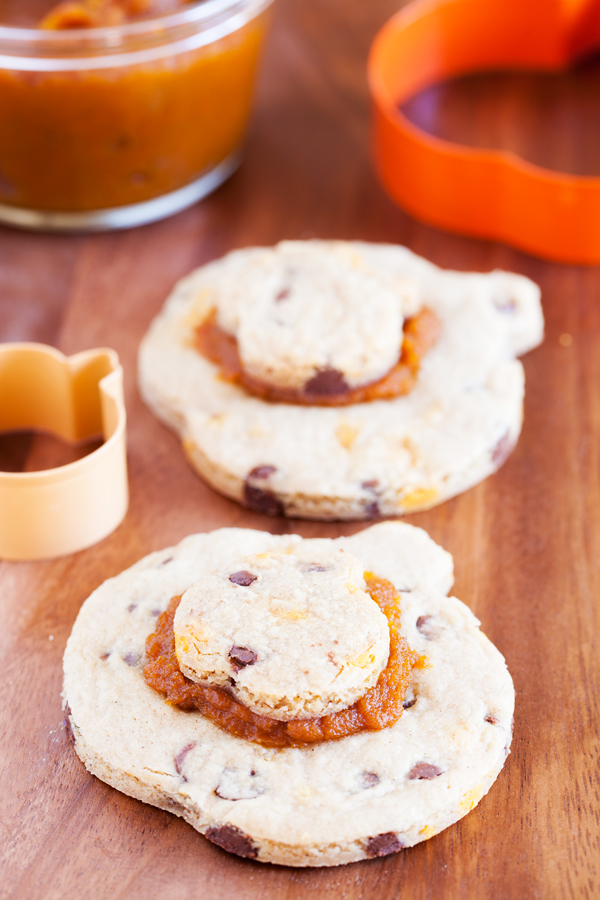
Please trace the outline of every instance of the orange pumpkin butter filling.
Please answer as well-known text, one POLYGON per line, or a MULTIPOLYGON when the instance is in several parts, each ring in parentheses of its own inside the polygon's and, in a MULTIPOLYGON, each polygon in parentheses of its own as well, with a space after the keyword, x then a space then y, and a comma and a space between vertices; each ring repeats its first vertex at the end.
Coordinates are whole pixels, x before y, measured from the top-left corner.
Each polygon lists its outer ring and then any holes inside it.
POLYGON ((165 15, 175 11, 186 4, 189 0, 64 0, 51 8, 41 20, 39 27, 50 30, 57 30, 116 26, 141 17, 149 17, 155 15, 165 15))
POLYGON ((64 36, 67 67, 61 71, 59 57, 40 72, 11 70, 8 62, 0 72, 0 203, 37 210, 84 212, 145 202, 180 189, 196 181, 235 153, 243 138, 249 114, 254 73, 267 24, 266 13, 260 13, 227 33, 188 51, 178 29, 161 21, 138 37, 122 32, 118 46, 102 56, 102 41, 92 29, 137 23, 196 5, 177 0, 68 0, 57 5, 42 0, 0 0, 0 25, 36 27, 64 36), (70 54, 81 61, 81 69, 69 71, 70 54), (152 62, 143 61, 146 50, 161 55, 152 62), (90 51, 84 34, 72 30, 89 30, 90 51))
POLYGON ((411 682, 413 669, 427 666, 426 658, 412 651, 400 633, 400 596, 391 582, 366 572, 364 576, 368 592, 387 618, 390 635, 390 651, 386 668, 380 674, 377 683, 349 708, 319 718, 282 721, 258 715, 243 705, 224 688, 197 683, 189 679, 180 671, 175 649, 173 621, 181 596, 172 599, 166 611, 158 617, 156 630, 146 641, 147 664, 143 670, 146 684, 165 695, 168 702, 185 710, 198 710, 207 718, 233 735, 270 747, 301 747, 309 744, 338 739, 367 730, 372 731, 384 729, 396 723, 402 715, 404 698, 411 682))
POLYGON ((406 395, 414 388, 423 357, 435 344, 440 336, 441 326, 440 320, 432 310, 425 307, 404 322, 403 337, 399 360, 383 378, 366 385, 340 390, 329 390, 325 393, 311 391, 310 382, 301 389, 285 388, 260 381, 245 371, 241 362, 236 338, 226 332, 218 325, 216 311, 212 311, 202 324, 197 327, 195 335, 196 346, 202 355, 220 367, 222 376, 225 380, 240 384, 253 394, 267 401, 304 405, 340 406, 385 399, 406 395))

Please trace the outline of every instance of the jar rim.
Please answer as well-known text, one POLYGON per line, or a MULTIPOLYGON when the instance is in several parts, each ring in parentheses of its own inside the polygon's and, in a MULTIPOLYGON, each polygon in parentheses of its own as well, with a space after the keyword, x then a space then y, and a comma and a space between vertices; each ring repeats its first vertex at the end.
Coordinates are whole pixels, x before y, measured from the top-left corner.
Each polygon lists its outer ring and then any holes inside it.
POLYGON ((0 25, 0 69, 13 69, 30 71, 75 70, 89 68, 104 68, 143 62, 151 62, 167 55, 165 48, 173 55, 207 45, 237 30, 269 6, 274 0, 201 0, 186 8, 165 15, 117 25, 94 28, 51 30, 0 25))
POLYGON ((45 29, 6 25, 0 24, 0 39, 33 40, 38 39, 49 44, 67 40, 72 37, 74 41, 93 36, 97 39, 111 37, 114 43, 115 36, 141 35, 155 30, 158 24, 166 28, 202 21, 236 6, 247 5, 250 0, 199 0, 192 4, 186 4, 184 8, 165 15, 148 17, 131 22, 110 26, 62 29, 45 29))

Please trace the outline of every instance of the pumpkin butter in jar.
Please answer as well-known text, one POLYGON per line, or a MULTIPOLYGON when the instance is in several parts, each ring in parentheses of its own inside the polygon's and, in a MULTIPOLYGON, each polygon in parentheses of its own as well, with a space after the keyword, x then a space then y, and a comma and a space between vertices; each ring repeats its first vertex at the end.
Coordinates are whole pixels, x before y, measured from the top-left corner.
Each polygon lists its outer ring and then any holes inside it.
POLYGON ((206 0, 192 4, 183 0, 72 0, 55 4, 46 0, 0 0, 0 221, 24 227, 64 230, 93 230, 137 225, 169 215, 205 196, 229 176, 238 165, 250 109, 254 78, 272 0, 206 0))

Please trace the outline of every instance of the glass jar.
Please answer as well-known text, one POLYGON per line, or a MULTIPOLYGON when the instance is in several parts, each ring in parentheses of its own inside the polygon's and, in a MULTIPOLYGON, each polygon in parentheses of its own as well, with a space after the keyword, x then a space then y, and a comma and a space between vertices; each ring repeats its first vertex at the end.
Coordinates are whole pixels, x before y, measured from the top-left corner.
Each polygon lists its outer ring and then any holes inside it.
POLYGON ((239 165, 259 53, 266 28, 267 8, 273 0, 206 0, 169 15, 114 27, 56 31, 0 27, 0 221, 27 228, 84 231, 128 227, 159 219, 187 207, 219 186, 239 165))

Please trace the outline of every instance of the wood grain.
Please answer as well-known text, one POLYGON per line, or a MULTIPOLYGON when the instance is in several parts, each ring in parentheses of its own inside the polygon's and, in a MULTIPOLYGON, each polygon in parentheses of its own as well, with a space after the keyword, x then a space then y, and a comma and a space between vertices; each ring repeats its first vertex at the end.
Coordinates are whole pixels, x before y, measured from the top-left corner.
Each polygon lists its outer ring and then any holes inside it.
MULTIPOLYGON (((368 100, 363 68, 371 38, 396 5, 395 0, 278 0, 245 163, 231 181, 203 203, 168 221, 124 233, 84 237, 61 237, 0 230, 0 339, 49 341, 68 353, 106 344, 117 349, 125 367, 132 502, 125 522, 112 536, 88 551, 46 563, 0 563, 2 691, 0 697, 1 897, 52 900, 232 898, 282 900, 310 897, 439 900, 459 898, 591 898, 600 896, 599 634, 600 552, 600 271, 543 263, 500 245, 447 235, 421 225, 393 206, 376 184, 368 160, 368 100), (500 473, 455 500, 407 520, 424 527, 456 556, 456 594, 474 609, 487 633, 505 655, 517 688, 514 749, 494 788, 470 815, 432 840, 393 857, 330 870, 293 870, 234 859, 207 842, 182 821, 117 793, 85 772, 66 739, 60 706, 61 656, 76 613, 87 595, 103 580, 150 552, 193 532, 232 524, 314 536, 352 533, 363 526, 263 519, 212 493, 187 467, 176 439, 152 417, 139 398, 135 382, 136 345, 176 279, 193 267, 236 247, 312 236, 402 242, 441 265, 462 269, 509 268, 534 278, 542 287, 547 326, 545 345, 525 358, 527 381, 524 433, 515 452, 500 473)), ((438 89, 413 105, 413 116, 427 108, 427 126, 467 140, 498 141, 543 156, 552 142, 555 165, 576 167, 594 157, 578 91, 559 91, 544 128, 539 125, 551 88, 527 92, 512 75, 492 93, 458 85, 438 89)), ((36 439, 13 448, 12 463, 34 468, 52 462, 54 450, 36 439)), ((598 84, 582 106, 599 113, 598 84)))

